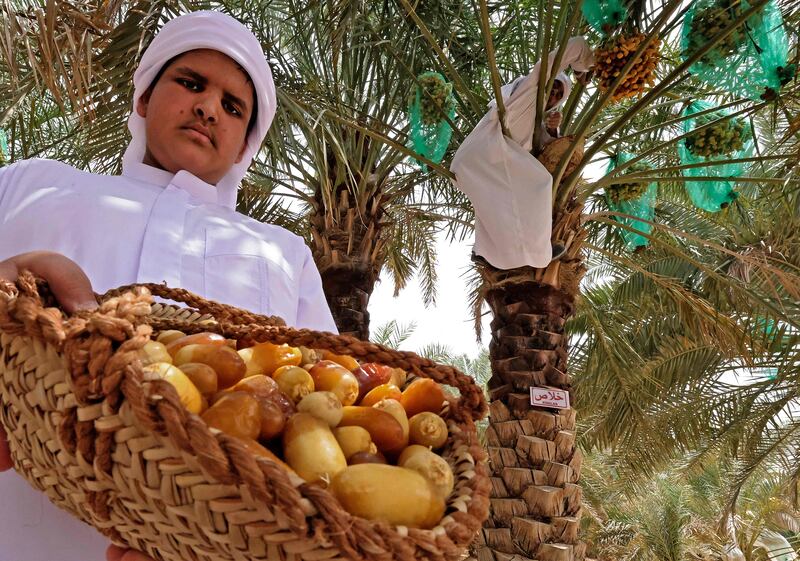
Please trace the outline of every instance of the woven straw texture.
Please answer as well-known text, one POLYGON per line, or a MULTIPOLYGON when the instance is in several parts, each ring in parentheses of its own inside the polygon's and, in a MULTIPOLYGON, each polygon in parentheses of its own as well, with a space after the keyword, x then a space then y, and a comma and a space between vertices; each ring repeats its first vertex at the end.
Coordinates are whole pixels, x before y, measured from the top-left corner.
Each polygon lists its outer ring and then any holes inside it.
MULTIPOLYGON (((567 151, 569 150, 574 140, 574 136, 563 136, 554 140, 546 146, 544 150, 538 157, 539 160, 550 173, 554 174, 567 151)), ((580 141, 570 158, 562 177, 567 177, 573 172, 582 160, 584 153, 584 142, 580 141)))
POLYGON ((0 418, 7 432, 16 470, 54 503, 101 531, 116 543, 136 549, 163 561, 282 560, 366 560, 459 559, 487 516, 489 483, 484 452, 479 445, 473 420, 484 417, 487 407, 481 390, 464 374, 407 352, 396 351, 349 337, 284 327, 279 319, 257 315, 208 301, 181 290, 152 285, 121 289, 103 296, 98 310, 64 317, 43 285, 24 272, 16 284, 0 282, 0 418), (179 329, 188 333, 214 331, 247 344, 268 341, 323 349, 397 367, 460 389, 461 398, 450 400, 442 412, 451 434, 442 455, 454 469, 456 484, 443 520, 432 530, 395 527, 350 516, 327 490, 304 482, 269 460, 254 457, 235 439, 206 426, 200 418, 184 410, 171 384, 143 373, 137 354, 153 332, 164 329, 179 329), (190 305, 191 309, 153 303, 151 294, 190 305))

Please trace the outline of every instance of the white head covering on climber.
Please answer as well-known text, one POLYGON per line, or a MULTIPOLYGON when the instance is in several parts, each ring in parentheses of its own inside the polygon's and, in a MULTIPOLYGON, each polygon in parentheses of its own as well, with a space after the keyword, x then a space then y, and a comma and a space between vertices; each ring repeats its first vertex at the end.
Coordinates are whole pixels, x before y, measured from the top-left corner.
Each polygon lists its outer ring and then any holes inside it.
MULTIPOLYGON (((506 124, 510 137, 521 146, 527 150, 531 149, 534 123, 538 75, 534 76, 532 72, 518 78, 500 88, 506 110, 506 124)), ((561 71, 555 77, 554 82, 560 82, 563 86, 563 92, 555 105, 545 111, 551 112, 561 108, 571 94, 572 82, 565 72, 561 71)), ((544 116, 540 123, 541 130, 540 143, 551 137, 546 131, 544 116)), ((490 111, 496 111, 497 102, 493 98, 489 104, 490 111)))

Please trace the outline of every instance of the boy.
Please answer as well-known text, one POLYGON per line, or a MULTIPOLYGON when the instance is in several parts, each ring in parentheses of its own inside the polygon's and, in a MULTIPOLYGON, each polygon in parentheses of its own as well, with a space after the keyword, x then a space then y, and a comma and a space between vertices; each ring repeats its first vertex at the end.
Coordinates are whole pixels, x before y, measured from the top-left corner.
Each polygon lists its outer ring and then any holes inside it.
MULTIPOLYGON (((216 12, 194 12, 168 22, 145 52, 134 76, 134 107, 128 123, 133 138, 124 155, 122 176, 101 176, 76 170, 58 162, 42 160, 22 161, 0 170, 0 279, 15 280, 18 270, 29 269, 49 281, 57 298, 67 311, 94 306, 92 288, 101 294, 112 287, 138 282, 167 282, 168 286, 185 288, 207 298, 265 314, 278 315, 290 325, 336 332, 311 255, 302 239, 278 227, 258 222, 234 212, 237 188, 266 134, 275 112, 276 98, 271 73, 258 40, 236 20, 216 12)), ((0 474, 0 561, 99 561, 108 542, 97 532, 58 509, 14 472, 0 474)), ((108 559, 134 561, 145 557, 111 547, 108 559)), ((0 470, 10 467, 5 435, 0 434, 0 470)))
MULTIPOLYGON (((551 244, 552 224, 552 176, 531 152, 541 62, 537 62, 531 72, 502 87, 501 94, 506 108, 505 121, 509 136, 503 135, 495 100, 490 103, 489 110, 457 150, 450 167, 455 176, 454 185, 469 197, 475 210, 475 239, 474 254, 501 270, 527 266, 543 268, 566 250, 562 244, 551 244)), ((562 115, 555 110, 568 98, 572 83, 563 71, 570 65, 582 81, 595 62, 591 48, 583 37, 573 37, 568 41, 558 68, 553 68, 556 51, 550 52, 547 71, 556 76, 544 110, 550 112, 541 119, 541 144, 538 149, 558 135, 562 115)))

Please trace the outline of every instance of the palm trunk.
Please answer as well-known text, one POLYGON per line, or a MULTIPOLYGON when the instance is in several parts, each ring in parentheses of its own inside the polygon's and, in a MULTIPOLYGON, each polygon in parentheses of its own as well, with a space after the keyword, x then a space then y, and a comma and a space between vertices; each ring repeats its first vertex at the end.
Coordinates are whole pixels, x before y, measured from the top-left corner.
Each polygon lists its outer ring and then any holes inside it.
POLYGON ((564 333, 565 321, 573 314, 584 269, 581 253, 580 207, 573 199, 567 209, 555 216, 554 238, 568 241, 567 256, 545 269, 522 268, 503 272, 484 262, 479 265, 483 278, 485 298, 493 313, 490 354, 493 375, 490 381, 490 421, 486 437, 492 473, 491 515, 478 538, 474 553, 479 561, 504 561, 530 559, 541 561, 568 561, 585 559, 586 546, 579 537, 582 490, 578 484, 583 456, 576 448, 575 409, 549 409, 531 405, 530 387, 568 390, 572 404, 571 383, 567 370, 567 339, 564 333))
POLYGON ((326 208, 318 191, 317 202, 317 212, 311 217, 312 253, 320 273, 326 298, 339 332, 365 340, 369 340, 369 320, 368 303, 385 259, 385 241, 382 237, 384 211, 379 203, 379 199, 373 196, 361 207, 350 191, 342 187, 330 207, 326 208))
POLYGON ((370 265, 366 263, 349 262, 345 263, 332 264, 321 271, 323 287, 325 294, 339 333, 352 336, 364 340, 368 340, 370 320, 368 309, 369 300, 374 287, 375 279, 370 273, 370 265))

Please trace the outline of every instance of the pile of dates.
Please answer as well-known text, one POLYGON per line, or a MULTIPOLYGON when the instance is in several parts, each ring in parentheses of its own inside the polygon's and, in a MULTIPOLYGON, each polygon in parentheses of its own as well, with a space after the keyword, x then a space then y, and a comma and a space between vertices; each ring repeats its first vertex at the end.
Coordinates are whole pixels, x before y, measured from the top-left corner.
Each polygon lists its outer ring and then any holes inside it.
POLYGON ((146 344, 140 353, 146 375, 166 380, 174 386, 184 407, 191 413, 198 414, 210 426, 240 440, 254 455, 266 457, 308 482, 329 488, 347 512, 368 519, 417 528, 431 528, 440 521, 455 483, 452 468, 436 451, 445 446, 449 429, 440 415, 446 398, 441 386, 431 379, 419 378, 407 383, 406 371, 375 363, 360 363, 352 357, 324 351, 265 342, 237 350, 237 342, 209 332, 189 335, 170 329, 146 344))

